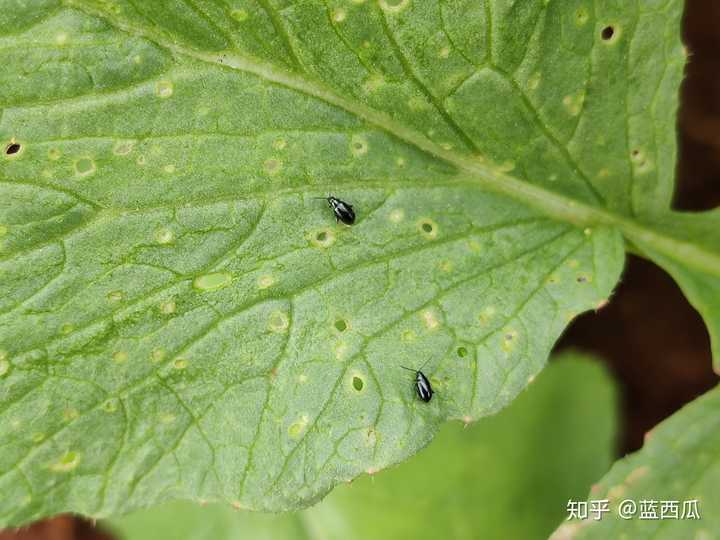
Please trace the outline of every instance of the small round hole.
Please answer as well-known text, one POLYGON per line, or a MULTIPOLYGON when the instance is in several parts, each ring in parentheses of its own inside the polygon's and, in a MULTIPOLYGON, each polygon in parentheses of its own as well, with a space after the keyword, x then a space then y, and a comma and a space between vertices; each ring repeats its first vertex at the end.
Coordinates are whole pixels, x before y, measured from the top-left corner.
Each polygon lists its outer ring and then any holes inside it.
POLYGON ((416 226, 419 233, 421 234, 427 239, 431 240, 436 238, 438 234, 439 228, 437 224, 433 220, 427 217, 421 219, 416 222, 416 226))
POLYGON ((337 330, 341 332, 344 332, 347 328, 347 323, 345 320, 339 319, 337 320, 336 320, 334 325, 337 330))
POLYGON ((20 144, 16 143, 12 143, 8 144, 5 151, 6 155, 13 155, 19 153, 21 149, 22 148, 20 144))
POLYGON ((363 389, 364 385, 363 379, 357 376, 354 376, 352 382, 353 387, 356 391, 360 391, 363 389))
POLYGON ((615 33, 615 29, 611 26, 606 26, 606 27, 602 29, 601 34, 602 39, 606 41, 611 40, 615 33))
POLYGON ((317 241, 321 242, 325 242, 327 239, 327 232, 323 231, 320 231, 316 236, 317 241))
POLYGON ((468 353, 467 349, 464 347, 458 347, 457 351, 456 351, 458 356, 462 358, 466 357, 468 353))

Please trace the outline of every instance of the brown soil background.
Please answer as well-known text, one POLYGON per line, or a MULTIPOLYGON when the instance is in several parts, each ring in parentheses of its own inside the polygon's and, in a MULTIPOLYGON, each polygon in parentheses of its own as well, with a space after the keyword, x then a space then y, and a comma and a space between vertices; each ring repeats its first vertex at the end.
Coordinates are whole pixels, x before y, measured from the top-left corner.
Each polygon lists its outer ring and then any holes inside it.
MULTIPOLYGON (((615 376, 620 389, 622 421, 618 450, 619 456, 642 447, 643 435, 659 422, 718 383, 718 377, 712 372, 709 338, 701 319, 669 276, 652 264, 640 258, 629 256, 622 280, 609 305, 599 312, 585 314, 575 321, 557 345, 557 349, 574 348, 598 354, 615 376)), ((684 24, 684 39, 691 53, 682 90, 682 102, 679 120, 680 152, 675 208, 685 210, 704 210, 720 206, 720 4, 717 0, 687 0, 684 24)), ((69 516, 59 516, 16 531, 0 531, 0 540, 112 540, 111 536, 85 520, 69 516)))

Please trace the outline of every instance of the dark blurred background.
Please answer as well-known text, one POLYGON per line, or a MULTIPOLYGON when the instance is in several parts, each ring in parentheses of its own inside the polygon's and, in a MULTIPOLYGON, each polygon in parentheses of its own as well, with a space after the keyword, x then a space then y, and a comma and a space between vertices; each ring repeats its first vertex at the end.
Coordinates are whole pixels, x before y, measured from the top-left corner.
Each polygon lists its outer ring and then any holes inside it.
MULTIPOLYGON (((609 305, 597 313, 587 313, 574 322, 558 344, 556 349, 575 348, 597 353, 607 364, 619 384, 622 401, 622 419, 617 451, 619 456, 641 447, 645 433, 662 420, 718 383, 718 377, 712 372, 709 337, 701 319, 669 276, 652 264, 640 258, 629 256, 623 278, 609 305)), ((720 0, 687 0, 684 24, 684 40, 691 53, 682 90, 682 102, 679 118, 680 156, 675 207, 684 210, 705 210, 720 206, 720 0)), ((95 528, 91 522, 68 516, 60 516, 17 531, 0 531, 0 540, 112 540, 108 534, 95 528)))

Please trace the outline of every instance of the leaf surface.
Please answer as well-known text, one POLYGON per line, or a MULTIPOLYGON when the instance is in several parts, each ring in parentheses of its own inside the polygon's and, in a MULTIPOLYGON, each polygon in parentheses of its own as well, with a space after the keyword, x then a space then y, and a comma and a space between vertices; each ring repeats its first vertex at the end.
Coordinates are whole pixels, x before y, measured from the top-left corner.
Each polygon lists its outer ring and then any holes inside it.
POLYGON ((677 33, 682 2, 422 1, 116 1, 3 0, 0 4, 0 47, 10 52, 0 78, 0 140, 6 141, 0 176, 0 372, 1 488, 11 502, 0 509, 1 523, 19 523, 64 510, 102 517, 172 498, 220 499, 258 510, 288 510, 311 504, 338 483, 403 460, 425 446, 445 419, 473 420, 504 408, 542 367, 555 340, 575 314, 606 302, 623 266, 623 239, 648 239, 643 248, 717 279, 720 257, 711 247, 651 227, 635 216, 664 212, 672 192, 676 95, 685 56, 677 33), (398 366, 423 367, 439 394, 428 405, 415 400, 411 379, 398 366), (337 225, 321 197, 330 193, 355 205, 359 219, 352 229, 337 225))
POLYGON ((614 385, 603 368, 583 355, 565 354, 552 363, 512 405, 497 415, 465 429, 458 423, 443 426, 431 446, 398 467, 367 477, 360 477, 349 486, 340 486, 317 506, 293 514, 267 515, 236 511, 225 505, 200 506, 189 502, 173 503, 133 513, 105 523, 124 540, 185 540, 250 538, 283 540, 321 538, 329 540, 349 540, 373 538, 430 540, 440 537, 456 540, 477 538, 480 533, 486 539, 527 538, 547 538, 558 520, 564 517, 567 499, 583 497, 593 479, 607 471, 612 460, 616 427, 614 385))

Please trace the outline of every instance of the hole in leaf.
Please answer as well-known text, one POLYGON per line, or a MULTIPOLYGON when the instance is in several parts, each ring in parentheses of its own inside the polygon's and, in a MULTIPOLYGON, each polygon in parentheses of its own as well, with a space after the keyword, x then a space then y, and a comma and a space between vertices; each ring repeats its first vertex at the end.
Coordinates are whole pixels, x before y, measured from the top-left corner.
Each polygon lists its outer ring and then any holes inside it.
POLYGON ((602 39, 606 41, 612 39, 615 33, 615 30, 613 26, 606 26, 606 27, 602 29, 601 34, 602 39))
POLYGON ((8 144, 5 151, 6 155, 13 155, 19 153, 22 148, 20 144, 18 143, 11 143, 9 144, 8 144))
POLYGON ((334 325, 337 330, 341 332, 344 332, 347 328, 347 323, 346 321, 342 319, 337 319, 339 320, 336 320, 334 325))
POLYGON ((458 347, 457 351, 456 351, 458 356, 462 358, 466 357, 468 353, 467 349, 464 347, 458 347))
POLYGON ((419 220, 416 224, 417 229, 425 238, 430 239, 434 239, 437 237, 439 229, 438 225, 431 219, 426 217, 419 220))
POLYGON ((364 385, 363 379, 357 376, 354 376, 352 382, 353 387, 356 391, 360 391, 363 389, 364 385))
POLYGON ((327 236, 328 236, 326 231, 322 231, 318 233, 317 232, 316 238, 318 242, 324 242, 327 240, 327 236))

